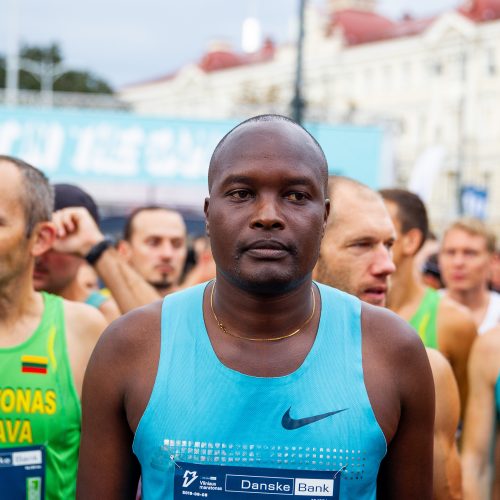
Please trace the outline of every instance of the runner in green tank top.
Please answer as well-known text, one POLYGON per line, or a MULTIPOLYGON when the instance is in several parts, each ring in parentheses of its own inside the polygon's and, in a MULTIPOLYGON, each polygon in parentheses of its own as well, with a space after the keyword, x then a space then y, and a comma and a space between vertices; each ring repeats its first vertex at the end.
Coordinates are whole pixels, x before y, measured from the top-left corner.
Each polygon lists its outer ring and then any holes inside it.
POLYGON ((45 453, 46 498, 73 498, 75 494, 77 463, 80 433, 80 403, 75 388, 68 358, 62 298, 43 293, 45 309, 40 324, 31 337, 21 344, 0 350, 0 448, 13 447, 22 447, 28 450, 33 445, 42 445, 45 453))
POLYGON ((0 276, 0 499, 5 500, 69 500, 74 499, 80 434, 80 407, 79 398, 85 369, 94 346, 106 323, 102 315, 95 309, 84 304, 70 302, 55 296, 36 292, 33 285, 34 260, 55 243, 56 227, 51 221, 53 201, 48 181, 41 172, 20 160, 0 155, 0 276))
POLYGON ((428 288, 415 314, 410 318, 409 322, 417 332, 422 340, 425 346, 431 348, 438 349, 437 332, 437 316, 439 304, 441 298, 438 292, 432 288, 428 288))

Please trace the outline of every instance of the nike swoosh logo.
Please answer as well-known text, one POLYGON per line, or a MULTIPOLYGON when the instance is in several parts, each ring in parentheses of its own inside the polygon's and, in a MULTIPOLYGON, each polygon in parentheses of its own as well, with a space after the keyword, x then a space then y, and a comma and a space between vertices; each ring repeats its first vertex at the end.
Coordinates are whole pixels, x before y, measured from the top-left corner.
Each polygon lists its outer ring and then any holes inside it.
POLYGON ((293 419, 290 415, 291 406, 285 413, 282 418, 281 425, 287 430, 294 430, 313 423, 342 412, 348 410, 348 408, 343 409, 309 417, 298 419, 293 419))

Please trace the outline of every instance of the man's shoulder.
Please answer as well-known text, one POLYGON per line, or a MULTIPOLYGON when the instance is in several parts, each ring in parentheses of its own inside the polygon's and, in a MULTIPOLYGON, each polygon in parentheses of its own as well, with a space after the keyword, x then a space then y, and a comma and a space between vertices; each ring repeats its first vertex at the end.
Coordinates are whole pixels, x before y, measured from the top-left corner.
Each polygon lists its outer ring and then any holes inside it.
POLYGON ((476 336, 476 327, 471 313, 466 307, 447 296, 442 296, 438 310, 438 329, 440 333, 452 335, 456 337, 457 335, 472 336, 476 336))
POLYGON ((363 336, 373 349, 381 352, 385 360, 389 361, 393 364, 403 365, 406 363, 413 363, 412 359, 416 356, 420 357, 425 356, 425 352, 423 344, 416 331, 411 327, 409 323, 390 310, 361 302, 361 319, 363 336))
POLYGON ((109 351, 117 356, 121 354, 127 355, 144 350, 150 345, 155 343, 154 340, 160 338, 161 314, 162 306, 164 298, 150 304, 134 309, 115 320, 105 329, 98 342, 96 349, 105 353, 109 351))
POLYGON ((436 349, 430 348, 426 348, 426 350, 429 360, 436 386, 438 381, 447 382, 454 379, 453 371, 449 362, 443 354, 436 349))
POLYGON ((477 339, 473 347, 471 356, 470 369, 479 372, 493 384, 495 384, 500 374, 500 325, 486 332, 477 339))
POLYGON ((87 334, 84 332, 91 335, 96 331, 102 332, 108 323, 101 312, 96 308, 81 302, 77 302, 63 299, 63 308, 66 326, 68 334, 87 334))

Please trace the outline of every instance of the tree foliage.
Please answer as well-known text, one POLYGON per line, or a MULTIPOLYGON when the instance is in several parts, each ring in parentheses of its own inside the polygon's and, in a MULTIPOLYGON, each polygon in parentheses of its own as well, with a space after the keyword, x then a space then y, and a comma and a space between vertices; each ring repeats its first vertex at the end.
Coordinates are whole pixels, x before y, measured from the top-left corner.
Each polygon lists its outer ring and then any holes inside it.
MULTIPOLYGON (((23 45, 20 51, 20 59, 35 64, 36 72, 56 70, 56 78, 53 83, 53 91, 111 94, 113 90, 110 84, 103 79, 88 71, 75 69, 66 68, 63 64, 63 57, 61 49, 56 42, 46 46, 23 45)), ((18 84, 20 89, 40 91, 41 86, 39 75, 23 69, 19 70, 19 77, 18 84)), ((0 54, 0 87, 5 88, 6 84, 6 60, 5 56, 0 54)))

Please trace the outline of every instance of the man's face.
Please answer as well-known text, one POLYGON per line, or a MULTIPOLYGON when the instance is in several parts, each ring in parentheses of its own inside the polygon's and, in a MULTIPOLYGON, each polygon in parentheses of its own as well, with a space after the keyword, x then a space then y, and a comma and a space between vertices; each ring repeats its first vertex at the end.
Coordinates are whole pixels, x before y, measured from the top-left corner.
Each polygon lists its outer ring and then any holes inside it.
POLYGON ((159 289, 167 289, 178 284, 183 270, 187 254, 186 229, 181 216, 177 213, 159 209, 145 210, 136 215, 132 224, 132 234, 129 242, 124 242, 124 253, 128 261, 137 272, 148 282, 159 289))
POLYGON ((0 161, 1 176, 0 189, 0 286, 4 286, 17 276, 22 275, 31 266, 30 241, 25 234, 26 226, 25 215, 22 204, 22 178, 19 171, 7 161, 0 161))
POLYGON ((395 270, 391 255, 391 249, 395 240, 395 229, 381 199, 358 196, 349 191, 343 192, 340 186, 334 194, 332 220, 328 226, 322 243, 316 278, 324 283, 356 296, 362 300, 377 306, 385 306, 390 276, 395 270))
POLYGON ((447 288, 453 291, 463 292, 480 288, 486 288, 489 276, 491 263, 491 254, 488 252, 485 238, 479 235, 475 235, 459 228, 448 230, 444 237, 439 257, 441 276, 447 288))
POLYGON ((218 154, 211 187, 210 197, 205 206, 213 254, 219 274, 232 283, 247 290, 273 294, 293 289, 310 276, 317 258, 329 206, 325 196, 321 157, 310 138, 298 127, 286 122, 258 122, 244 125, 230 135, 218 154))
POLYGON ((33 276, 34 286, 37 291, 43 290, 55 294, 61 294, 76 278, 79 269, 84 260, 80 257, 51 250, 48 251, 36 258, 33 276))
POLYGON ((403 244, 402 240, 403 236, 401 228, 401 223, 398 216, 398 207, 396 203, 384 199, 385 206, 390 217, 395 230, 395 234, 396 238, 393 245, 392 250, 392 259, 397 269, 400 265, 404 257, 403 244))

